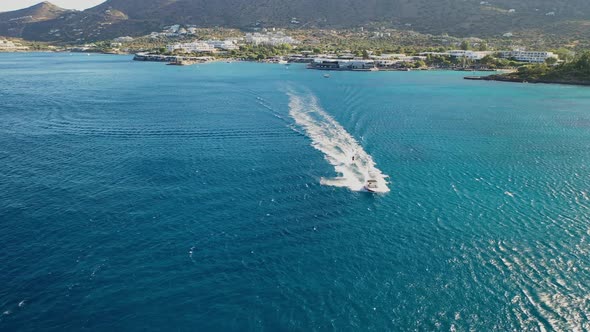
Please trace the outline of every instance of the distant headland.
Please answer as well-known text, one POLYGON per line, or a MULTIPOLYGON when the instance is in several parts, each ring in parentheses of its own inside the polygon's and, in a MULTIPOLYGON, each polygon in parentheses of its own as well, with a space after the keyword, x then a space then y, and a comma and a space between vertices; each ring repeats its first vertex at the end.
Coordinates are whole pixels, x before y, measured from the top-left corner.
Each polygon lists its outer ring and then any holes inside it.
POLYGON ((523 66, 516 71, 508 73, 477 77, 466 77, 466 79, 473 79, 508 82, 527 83, 565 84, 570 85, 577 85, 590 86, 590 52, 585 52, 572 61, 554 65, 542 64, 523 66))

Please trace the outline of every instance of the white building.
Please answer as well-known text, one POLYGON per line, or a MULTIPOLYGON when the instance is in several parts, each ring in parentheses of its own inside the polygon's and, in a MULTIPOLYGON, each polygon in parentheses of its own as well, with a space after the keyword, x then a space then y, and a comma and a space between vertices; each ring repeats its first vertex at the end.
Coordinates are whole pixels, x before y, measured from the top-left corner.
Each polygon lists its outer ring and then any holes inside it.
POLYGON ((195 41, 190 43, 180 43, 168 45, 166 46, 167 51, 172 52, 178 50, 185 51, 183 52, 190 53, 215 52, 215 47, 205 42, 199 41, 195 41))
POLYGON ((480 51, 460 50, 452 50, 448 52, 451 57, 461 58, 465 58, 471 60, 480 60, 484 58, 486 56, 492 54, 492 52, 484 51, 480 51))
POLYGON ((481 51, 459 50, 452 50, 445 52, 424 52, 419 54, 422 56, 434 55, 439 56, 445 56, 457 58, 465 58, 471 60, 481 60, 486 56, 492 54, 493 52, 485 51, 481 51))
POLYGON ((310 64, 310 68, 316 69, 329 70, 370 70, 375 68, 376 62, 372 60, 366 60, 356 59, 352 60, 340 59, 333 59, 315 58, 310 64))
POLYGON ((235 50, 239 49, 239 47, 236 43, 236 40, 208 40, 204 42, 217 49, 228 51, 235 50))
POLYGON ((167 45, 166 49, 170 52, 177 50, 179 50, 190 53, 214 52, 218 50, 228 51, 235 50, 239 49, 239 45, 237 45, 236 40, 208 40, 206 41, 196 41, 189 43, 179 43, 167 45))
POLYGON ((517 61, 533 63, 543 63, 549 58, 558 58, 558 55, 551 52, 537 51, 530 51, 514 50, 512 51, 503 51, 499 52, 501 58, 510 59, 516 59, 517 61))
POLYGON ((380 55, 371 55, 370 58, 374 60, 392 60, 407 56, 404 54, 382 54, 380 55))
POLYGON ((283 44, 288 44, 290 45, 299 43, 300 42, 291 37, 286 35, 281 31, 277 32, 269 32, 264 34, 260 33, 247 33, 245 37, 246 43, 257 45, 270 45, 275 46, 283 44))

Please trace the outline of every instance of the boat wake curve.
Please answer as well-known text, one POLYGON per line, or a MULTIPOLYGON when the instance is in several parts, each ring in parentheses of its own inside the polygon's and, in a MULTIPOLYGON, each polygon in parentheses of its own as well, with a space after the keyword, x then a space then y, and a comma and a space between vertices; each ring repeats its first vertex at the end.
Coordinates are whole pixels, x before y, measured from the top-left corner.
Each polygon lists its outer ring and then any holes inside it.
POLYGON ((373 159, 363 148, 337 121, 321 108, 315 96, 311 93, 299 94, 292 89, 288 89, 290 115, 295 121, 297 125, 303 128, 306 134, 312 140, 312 146, 323 153, 326 160, 333 166, 338 176, 333 178, 321 178, 321 184, 330 186, 345 187, 355 191, 364 191, 368 180, 375 180, 377 184, 377 189, 371 191, 383 193, 389 192, 387 176, 378 169, 373 159))

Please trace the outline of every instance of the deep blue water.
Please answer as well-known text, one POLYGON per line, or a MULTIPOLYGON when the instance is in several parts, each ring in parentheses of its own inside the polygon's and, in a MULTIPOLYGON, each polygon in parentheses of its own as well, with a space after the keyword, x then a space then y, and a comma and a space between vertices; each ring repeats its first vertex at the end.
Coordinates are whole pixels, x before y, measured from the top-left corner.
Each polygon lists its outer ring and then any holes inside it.
MULTIPOLYGON (((441 72, 333 73, 330 79, 303 67, 247 63, 216 63, 182 68, 155 63, 136 63, 126 56, 51 54, 1 54, 0 65, 0 331, 304 331, 557 330, 590 329, 590 89, 581 87, 464 81, 463 73, 441 72), (325 153, 313 147, 315 136, 293 118, 295 100, 301 114, 311 110, 324 114, 314 125, 325 129, 330 123, 353 137, 383 174, 389 175, 389 193, 376 195, 321 183, 337 175, 325 153)), ((338 137, 328 143, 340 150, 338 137)))

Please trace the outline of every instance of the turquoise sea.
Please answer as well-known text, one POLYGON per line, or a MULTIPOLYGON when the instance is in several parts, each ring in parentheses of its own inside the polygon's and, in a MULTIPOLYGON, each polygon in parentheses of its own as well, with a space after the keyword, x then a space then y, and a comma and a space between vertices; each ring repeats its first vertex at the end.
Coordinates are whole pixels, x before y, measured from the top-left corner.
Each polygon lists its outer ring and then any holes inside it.
POLYGON ((329 79, 304 67, 249 63, 216 63, 186 67, 133 62, 128 55, 38 54, 0 54, 0 331, 497 331, 590 330, 590 89, 581 87, 465 81, 461 72, 425 72, 333 73, 329 79), (367 177, 376 177, 389 192, 372 194, 360 190, 367 177))

